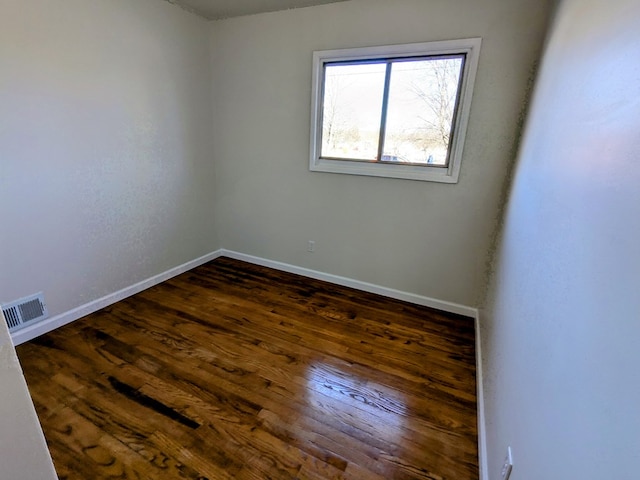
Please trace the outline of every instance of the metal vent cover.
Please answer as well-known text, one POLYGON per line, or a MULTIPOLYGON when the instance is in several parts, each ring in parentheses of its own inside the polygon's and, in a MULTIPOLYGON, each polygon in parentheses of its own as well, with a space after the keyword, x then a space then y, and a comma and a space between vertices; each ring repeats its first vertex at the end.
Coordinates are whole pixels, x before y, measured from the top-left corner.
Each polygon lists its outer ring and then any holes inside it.
POLYGON ((44 319, 48 317, 48 313, 42 292, 17 300, 8 304, 2 305, 2 309, 9 331, 12 332, 20 329, 35 321, 44 319))

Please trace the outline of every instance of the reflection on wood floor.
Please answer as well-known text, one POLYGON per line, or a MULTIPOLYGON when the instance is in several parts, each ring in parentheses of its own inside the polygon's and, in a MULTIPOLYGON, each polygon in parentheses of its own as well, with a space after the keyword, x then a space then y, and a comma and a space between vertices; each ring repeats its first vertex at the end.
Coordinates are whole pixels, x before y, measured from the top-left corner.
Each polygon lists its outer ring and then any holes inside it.
POLYGON ((474 320, 226 258, 218 259, 17 348, 60 479, 94 480, 105 479, 435 479, 469 480, 478 479, 474 331, 474 320))

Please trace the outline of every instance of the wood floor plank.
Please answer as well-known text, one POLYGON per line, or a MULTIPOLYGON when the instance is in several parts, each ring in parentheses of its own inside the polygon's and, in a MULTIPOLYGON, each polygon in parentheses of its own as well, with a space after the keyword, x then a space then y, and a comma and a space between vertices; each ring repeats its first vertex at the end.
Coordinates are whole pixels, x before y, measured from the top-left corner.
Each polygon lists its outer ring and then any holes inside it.
MULTIPOLYGON (((333 392, 339 392, 346 395, 349 401, 354 397, 367 400, 366 404, 360 400, 355 402, 356 408, 363 407, 378 410, 382 413, 391 412, 394 417, 398 415, 403 416, 407 414, 406 410, 401 402, 385 399, 381 392, 382 388, 372 389, 366 389, 351 382, 338 378, 336 369, 327 370, 328 366, 317 364, 306 369, 313 371, 313 382, 309 383, 308 378, 303 379, 298 377, 287 376, 283 378, 277 378, 267 373, 272 384, 278 382, 295 382, 299 387, 309 389, 310 385, 319 398, 326 398, 327 391, 334 398, 333 392), (317 388, 319 384, 323 388, 317 388)), ((375 423, 380 423, 383 429, 385 422, 381 413, 372 417, 375 423)), ((410 427, 411 428, 417 424, 424 424, 423 419, 414 415, 410 427)), ((240 358, 236 357, 234 363, 245 367, 248 365, 242 363, 240 358)), ((368 415, 366 411, 360 411, 358 417, 363 417, 368 415)), ((394 428, 397 422, 393 420, 388 428, 394 428)), ((351 408, 351 405, 344 405, 339 408, 351 408)), ((316 408, 322 412, 322 407, 316 408)), ((421 398, 416 401, 422 403, 421 398)), ((184 351, 185 347, 179 350, 184 351)))
POLYGON ((478 480, 474 324, 472 319, 230 259, 220 258, 18 347, 18 353, 60 478, 67 480, 120 478, 125 479, 319 479, 372 480, 388 479, 478 480))
MULTIPOLYGON (((464 349, 458 346, 453 346, 459 350, 453 359, 446 355, 438 355, 436 347, 439 336, 434 340, 429 340, 428 348, 420 347, 419 357, 415 359, 411 357, 412 344, 406 345, 407 339, 400 345, 396 342, 389 346, 385 345, 385 340, 382 335, 366 336, 367 321, 358 316, 357 322, 336 322, 332 320, 328 322, 334 341, 338 338, 349 341, 342 347, 354 352, 354 355, 347 355, 347 359, 355 357, 360 359, 368 357, 373 351, 371 342, 375 342, 375 351, 377 359, 382 355, 389 356, 384 363, 386 368, 396 364, 396 360, 400 361, 400 368, 396 370, 404 375, 408 373, 408 362, 416 376, 417 381, 426 381, 435 385, 439 384, 445 388, 449 387, 451 392, 462 394, 464 390, 451 383, 457 380, 464 384, 474 380, 475 368, 472 362, 460 361, 460 356, 464 349), (438 377, 443 362, 447 363, 454 362, 457 366, 457 370, 461 371, 460 364, 468 366, 462 378, 459 372, 456 376, 438 377), (395 358, 401 351, 402 359, 395 358), (357 342, 353 342, 353 338, 358 338, 357 342)), ((217 295, 215 304, 208 308, 215 309, 216 315, 220 316, 228 321, 233 320, 239 324, 250 321, 242 315, 243 311, 242 298, 225 308, 224 301, 224 294, 217 295)), ((306 322, 306 326, 316 326, 316 330, 307 337, 300 335, 302 342, 306 337, 317 343, 319 339, 325 339, 322 329, 323 322, 306 322)), ((268 312, 281 318, 287 318, 294 323, 299 312, 290 313, 288 317, 268 312)), ((337 356, 341 356, 342 348, 331 352, 337 356)), ((255 306, 249 306, 249 310, 255 317, 255 306)), ((388 335, 396 340, 399 334, 388 335)), ((473 352, 473 344, 466 349, 473 352)), ((295 328, 304 328, 298 323, 295 328)), ((305 345, 312 349, 314 345, 305 345)), ((221 283, 218 288, 225 288, 221 283)), ((328 345, 321 345, 326 349, 328 345)))

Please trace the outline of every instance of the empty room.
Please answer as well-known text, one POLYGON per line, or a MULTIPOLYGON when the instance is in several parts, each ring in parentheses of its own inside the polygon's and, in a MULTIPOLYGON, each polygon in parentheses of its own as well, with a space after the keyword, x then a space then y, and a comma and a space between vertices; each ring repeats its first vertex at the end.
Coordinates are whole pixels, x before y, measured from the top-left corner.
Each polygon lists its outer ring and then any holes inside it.
POLYGON ((0 302, 4 318, 0 326, 0 479, 420 479, 443 480, 636 479, 640 470, 640 348, 640 247, 640 52, 640 0, 0 0, 0 302))

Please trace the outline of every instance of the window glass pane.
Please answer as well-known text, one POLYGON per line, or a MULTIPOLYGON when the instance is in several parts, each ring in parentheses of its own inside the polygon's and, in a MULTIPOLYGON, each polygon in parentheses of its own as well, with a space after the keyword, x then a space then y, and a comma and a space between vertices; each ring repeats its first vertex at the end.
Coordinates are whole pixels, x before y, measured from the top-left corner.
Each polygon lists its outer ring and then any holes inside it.
POLYGON ((386 66, 383 62, 374 64, 345 64, 325 65, 325 72, 322 127, 322 144, 321 157, 343 159, 374 161, 377 157, 386 66))
POLYGON ((447 166, 450 138, 454 116, 458 89, 463 63, 464 56, 393 62, 390 84, 386 131, 383 155, 383 161, 440 166, 447 166))

